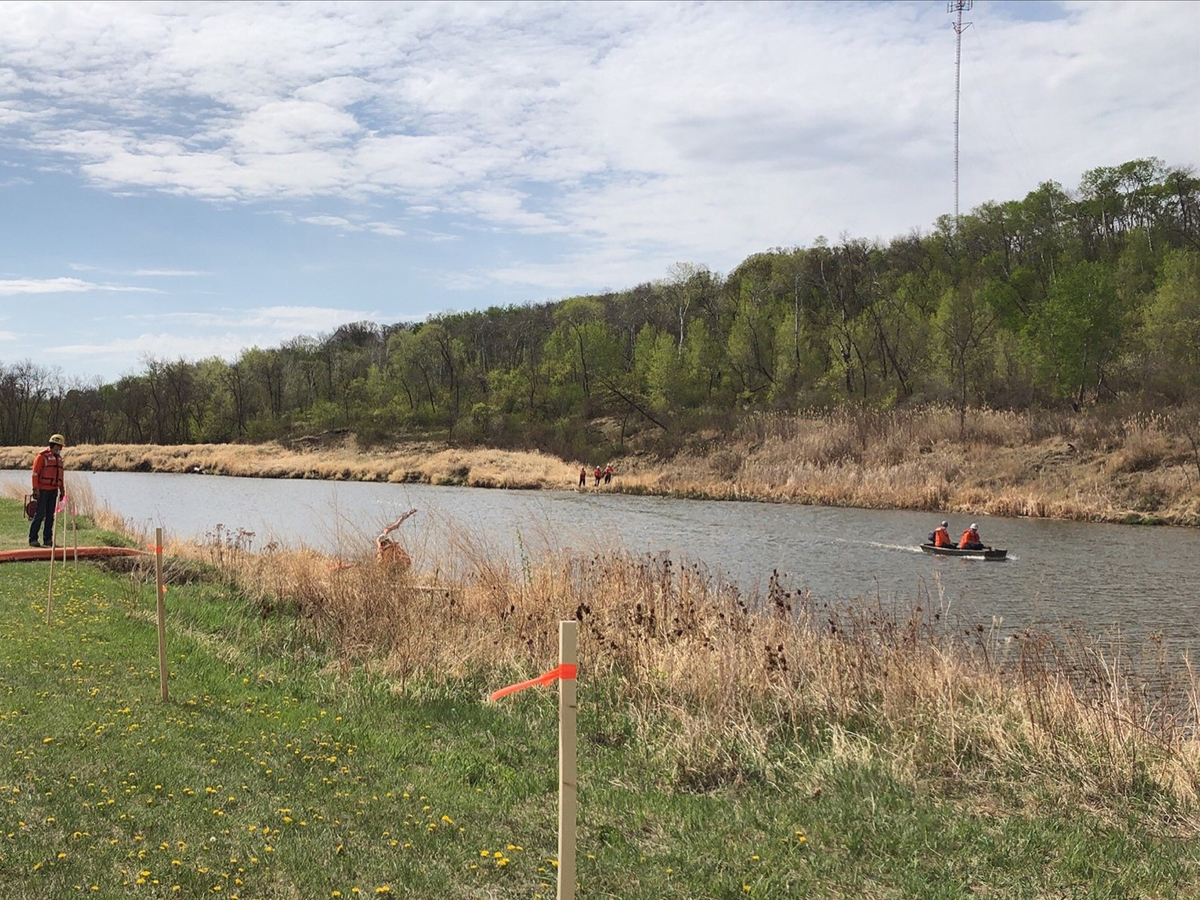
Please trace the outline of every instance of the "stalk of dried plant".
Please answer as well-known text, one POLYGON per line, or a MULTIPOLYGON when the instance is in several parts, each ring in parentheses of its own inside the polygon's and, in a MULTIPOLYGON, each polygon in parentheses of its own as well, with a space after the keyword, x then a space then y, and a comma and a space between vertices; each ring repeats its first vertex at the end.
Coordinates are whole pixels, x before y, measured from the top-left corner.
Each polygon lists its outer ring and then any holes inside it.
POLYGON ((1002 638, 982 628, 958 629, 919 606, 905 608, 868 600, 833 605, 771 585, 765 597, 747 597, 699 564, 680 565, 668 557, 635 557, 619 551, 585 555, 559 553, 528 560, 520 572, 497 562, 472 535, 460 534, 439 542, 439 551, 455 558, 423 559, 415 571, 393 576, 377 568, 368 554, 339 564, 309 552, 248 553, 198 543, 175 550, 217 562, 266 611, 284 603, 294 608, 299 623, 330 648, 338 671, 361 667, 403 694, 411 684, 529 677, 553 660, 558 620, 572 617, 580 622, 580 664, 596 684, 621 685, 604 701, 624 705, 640 739, 684 785, 700 788, 729 779, 786 777, 786 755, 851 734, 848 754, 867 741, 898 777, 1034 779, 1056 791, 1068 783, 1090 798, 1108 791, 1150 793, 1193 805, 1200 796, 1200 691, 1189 669, 1168 696, 1149 700, 1132 675, 1097 643, 1036 632, 1002 638), (1170 716, 1156 703, 1173 704, 1170 716))

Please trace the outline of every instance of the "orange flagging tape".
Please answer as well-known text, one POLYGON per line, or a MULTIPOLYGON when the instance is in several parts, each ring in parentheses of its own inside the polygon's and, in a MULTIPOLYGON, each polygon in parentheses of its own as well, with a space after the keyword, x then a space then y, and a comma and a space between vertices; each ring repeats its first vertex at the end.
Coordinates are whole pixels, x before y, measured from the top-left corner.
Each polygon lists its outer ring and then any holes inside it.
POLYGON ((490 699, 494 701, 506 696, 534 686, 548 685, 559 679, 570 680, 577 678, 577 666, 573 664, 562 664, 556 668, 544 673, 536 678, 508 686, 497 691, 490 695, 490 699))

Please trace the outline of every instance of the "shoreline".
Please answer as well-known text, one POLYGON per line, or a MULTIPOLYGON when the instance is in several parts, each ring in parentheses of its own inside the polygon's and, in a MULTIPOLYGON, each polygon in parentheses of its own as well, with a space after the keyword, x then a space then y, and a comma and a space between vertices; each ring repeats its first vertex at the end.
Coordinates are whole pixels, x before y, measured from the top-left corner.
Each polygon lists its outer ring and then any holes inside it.
MULTIPOLYGON (((668 458, 640 451, 610 460, 570 461, 539 452, 454 447, 435 441, 413 441, 386 448, 359 449, 352 436, 322 443, 312 439, 289 446, 274 442, 254 445, 78 445, 63 451, 67 471, 142 472, 422 484, 522 490, 576 490, 581 464, 589 470, 587 490, 682 499, 733 500, 870 509, 888 509, 1121 524, 1200 526, 1200 459, 1168 434, 1123 429, 1120 441, 1107 434, 1093 440, 1052 434, 1033 441, 1020 434, 999 436, 985 431, 957 441, 933 430, 927 421, 915 429, 910 421, 893 423, 879 435, 845 435, 834 424, 747 436, 697 435, 691 446, 668 458), (590 472, 596 463, 614 463, 613 482, 593 487, 590 472)), ((0 469, 25 470, 40 447, 0 447, 0 469)))

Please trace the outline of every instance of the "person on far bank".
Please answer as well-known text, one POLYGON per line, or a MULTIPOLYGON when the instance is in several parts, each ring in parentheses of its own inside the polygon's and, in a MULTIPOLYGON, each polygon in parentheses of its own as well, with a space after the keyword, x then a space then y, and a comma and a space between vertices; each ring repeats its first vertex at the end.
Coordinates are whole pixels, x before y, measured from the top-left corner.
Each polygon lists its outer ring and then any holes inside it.
POLYGON ((932 543, 936 547, 941 547, 952 548, 956 546, 950 537, 948 530, 948 521, 942 521, 940 525, 935 529, 931 536, 932 543))
POLYGON ((986 549, 980 539, 977 524, 973 523, 962 534, 959 544, 959 549, 980 550, 986 549))
POLYGON ((29 533, 29 546, 39 547, 37 539, 39 528, 41 528, 43 541, 41 546, 52 547, 56 504, 65 494, 64 469, 61 454, 65 440, 61 434, 54 434, 49 437, 48 447, 37 454, 32 465, 32 492, 37 505, 29 533))

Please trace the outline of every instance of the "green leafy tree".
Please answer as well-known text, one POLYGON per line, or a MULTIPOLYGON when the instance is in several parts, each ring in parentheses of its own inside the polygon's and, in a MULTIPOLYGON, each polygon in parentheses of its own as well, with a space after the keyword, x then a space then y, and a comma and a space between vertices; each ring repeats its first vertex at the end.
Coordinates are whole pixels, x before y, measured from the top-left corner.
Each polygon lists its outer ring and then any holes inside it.
POLYGON ((1096 262, 1082 261, 1062 272, 1052 285, 1046 301, 1036 312, 1030 324, 1030 334, 1040 357, 1043 373, 1058 396, 1071 399, 1076 408, 1082 404, 1089 386, 1095 393, 1112 392, 1105 382, 1107 368, 1112 363, 1124 333, 1124 320, 1111 269, 1096 262))
POLYGON ((1200 250, 1176 249, 1168 254, 1164 263, 1161 283, 1144 310, 1144 340, 1158 389, 1170 399, 1181 400, 1191 396, 1200 388, 1200 250))

